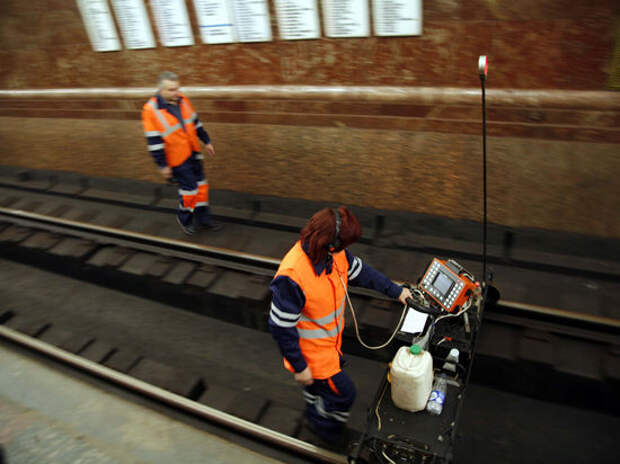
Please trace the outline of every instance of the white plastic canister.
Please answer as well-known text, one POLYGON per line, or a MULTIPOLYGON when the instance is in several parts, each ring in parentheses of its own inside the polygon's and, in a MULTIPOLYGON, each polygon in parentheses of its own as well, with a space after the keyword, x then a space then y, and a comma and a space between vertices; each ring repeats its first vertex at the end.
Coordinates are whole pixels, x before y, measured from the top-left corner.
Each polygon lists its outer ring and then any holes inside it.
POLYGON ((403 346, 397 352, 392 362, 390 371, 391 383, 391 394, 393 403, 399 408, 413 412, 423 410, 425 407, 432 388, 433 374, 433 362, 430 353, 421 349, 417 344, 410 346, 403 346))

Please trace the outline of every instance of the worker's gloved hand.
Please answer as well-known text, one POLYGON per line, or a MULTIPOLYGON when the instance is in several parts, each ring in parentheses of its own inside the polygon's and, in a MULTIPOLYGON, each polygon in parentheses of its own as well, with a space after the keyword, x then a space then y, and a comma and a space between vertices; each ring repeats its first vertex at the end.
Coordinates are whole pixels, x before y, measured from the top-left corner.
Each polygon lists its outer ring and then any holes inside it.
POLYGON ((398 300, 404 305, 408 304, 407 299, 412 298, 412 294, 410 289, 406 287, 403 287, 403 288, 400 295, 399 294, 398 300))
POLYGON ((312 373, 309 367, 306 367, 303 371, 294 374, 294 377, 297 382, 303 385, 310 385, 314 382, 313 381, 312 373))

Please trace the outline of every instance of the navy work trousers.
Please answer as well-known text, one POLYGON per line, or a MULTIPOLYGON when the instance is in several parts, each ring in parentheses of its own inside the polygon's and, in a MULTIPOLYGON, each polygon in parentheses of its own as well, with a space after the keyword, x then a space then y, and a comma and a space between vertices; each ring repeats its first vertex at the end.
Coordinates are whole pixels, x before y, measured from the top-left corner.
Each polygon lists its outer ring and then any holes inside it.
POLYGON ((202 160, 202 156, 198 153, 193 153, 187 160, 180 165, 172 168, 172 173, 179 185, 179 204, 177 212, 180 222, 185 226, 190 226, 194 220, 197 225, 208 225, 209 219, 208 183, 204 175, 202 160))
POLYGON ((347 374, 343 370, 328 379, 314 380, 313 384, 304 387, 304 397, 306 404, 306 417, 315 433, 327 441, 333 441, 343 430, 349 417, 349 412, 354 402, 356 395, 355 385, 347 374))

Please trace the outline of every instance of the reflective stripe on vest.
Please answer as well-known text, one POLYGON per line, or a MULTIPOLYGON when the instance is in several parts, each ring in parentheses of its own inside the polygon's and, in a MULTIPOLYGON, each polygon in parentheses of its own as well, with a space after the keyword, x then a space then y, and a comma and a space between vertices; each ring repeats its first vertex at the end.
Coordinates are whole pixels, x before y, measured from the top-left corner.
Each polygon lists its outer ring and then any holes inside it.
POLYGON ((146 104, 153 108, 156 116, 162 125, 164 130, 160 135, 164 138, 176 131, 182 128, 182 126, 180 122, 171 127, 166 118, 163 114, 163 110, 158 109, 155 101, 149 100, 146 104))
MULTIPOLYGON (((193 111, 189 118, 185 119, 184 118, 184 123, 187 124, 191 124, 197 117, 197 113, 193 111)), ((185 99, 183 99, 182 98, 181 103, 189 112, 190 108, 187 105, 185 99)))
POLYGON ((311 319, 302 314, 300 320, 304 322, 310 322, 315 323, 318 327, 315 329, 305 329, 297 328, 300 338, 311 339, 328 338, 337 336, 340 331, 340 324, 338 323, 345 307, 345 301, 344 297, 341 303, 337 310, 328 315, 318 319, 311 319), (319 326, 324 325, 336 321, 336 328, 328 330, 319 326))

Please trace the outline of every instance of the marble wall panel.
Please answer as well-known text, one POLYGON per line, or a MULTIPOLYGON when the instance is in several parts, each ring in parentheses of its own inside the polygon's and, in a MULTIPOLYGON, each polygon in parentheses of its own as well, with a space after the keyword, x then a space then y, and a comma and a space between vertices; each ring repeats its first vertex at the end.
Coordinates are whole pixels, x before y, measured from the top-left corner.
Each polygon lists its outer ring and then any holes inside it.
MULTIPOLYGON (((504 52, 497 48, 496 36, 502 28, 494 22, 474 21, 465 21, 456 23, 455 33, 456 37, 454 40, 456 47, 451 59, 453 63, 453 71, 449 76, 450 86, 459 86, 475 88, 480 88, 480 81, 477 68, 479 56, 486 55, 489 63, 488 88, 495 87, 501 87, 503 81, 498 74, 500 67, 497 62, 498 58, 504 52)), ((509 87, 516 87, 512 83, 509 87)))
MULTIPOLYGON (((482 215, 482 158, 480 137, 468 134, 346 128, 217 123, 206 124, 216 149, 216 156, 204 161, 211 188, 405 211, 476 220, 482 215)), ((516 227, 534 227, 608 237, 620 238, 620 183, 615 181, 620 169, 617 144, 558 141, 490 136, 488 140, 488 213, 490 222, 516 227)), ((131 178, 158 182, 160 178, 146 150, 139 121, 81 119, 0 117, 0 138, 3 142, 0 163, 30 168, 69 170, 89 175, 131 178)))
POLYGON ((78 43, 89 44, 88 37, 75 1, 70 2, 62 1, 51 2, 40 0, 36 0, 27 3, 21 2, 1 2, 0 11, 0 42, 6 50, 37 48, 49 48, 54 49, 60 46, 78 44, 78 43))
POLYGON ((571 0, 531 0, 507 1, 472 0, 466 2, 457 0, 441 0, 437 2, 426 2, 425 9, 427 8, 435 14, 445 17, 450 11, 458 10, 456 17, 461 20, 493 20, 497 21, 510 20, 526 21, 532 20, 596 18, 601 19, 618 13, 618 3, 614 0, 594 0, 579 2, 571 0))
POLYGON ((5 0, 0 3, 0 58, 3 64, 0 74, 0 88, 53 88, 61 86, 95 87, 151 85, 160 71, 171 67, 180 73, 186 85, 235 85, 252 84, 444 86, 478 87, 476 65, 479 54, 488 54, 490 62, 489 84, 497 88, 523 88, 604 89, 608 81, 619 7, 613 0, 575 2, 568 0, 485 1, 440 0, 424 2, 424 29, 421 37, 333 39, 323 37, 317 40, 293 41, 278 40, 276 16, 272 17, 274 41, 264 43, 208 45, 201 44, 192 3, 187 1, 196 44, 188 47, 165 48, 159 45, 155 49, 97 53, 92 50, 76 3, 59 0, 32 0, 26 3, 15 0, 5 0))
MULTIPOLYGON (((96 111, 91 111, 64 109, 41 108, 39 109, 25 109, 20 112, 20 117, 25 118, 62 118, 85 119, 97 119, 120 120, 133 120, 135 121, 140 119, 140 115, 133 111, 112 110, 96 111)), ((15 112, 10 109, 4 109, 0 108, 0 115, 5 116, 14 116, 15 112)))
MULTIPOLYGON (((477 105, 450 104, 446 101, 434 105, 364 101, 315 101, 308 99, 295 100, 265 99, 209 100, 205 96, 191 99, 204 122, 298 126, 347 127, 365 129, 425 131, 446 133, 479 134, 481 129, 481 108, 477 105)), ((598 110, 596 99, 587 101, 582 110, 573 110, 570 105, 566 108, 532 105, 523 96, 509 106, 490 106, 487 110, 488 135, 507 137, 530 137, 544 139, 620 143, 620 110, 598 110)), ((65 117, 71 118, 139 120, 142 105, 146 99, 122 98, 119 88, 119 96, 79 99, 74 97, 62 98, 0 99, 0 115, 39 118, 65 117)))
POLYGON ((32 0, 26 3, 22 0, 3 0, 0 4, 0 13, 4 16, 28 16, 36 20, 50 11, 55 11, 63 9, 71 9, 75 11, 78 11, 77 3, 64 0, 32 0))
MULTIPOLYGON (((593 18, 582 18, 578 20, 571 20, 562 24, 561 47, 560 46, 563 65, 560 69, 562 75, 557 85, 558 87, 585 88, 596 84, 602 88, 608 83, 610 69, 615 42, 618 38, 614 30, 619 28, 620 13, 614 15, 604 16, 593 18)), ((620 12, 620 2, 616 2, 617 8, 620 12)))
MULTIPOLYGON (((443 103, 434 106, 403 103, 345 102, 301 100, 210 100, 202 98, 192 98, 194 108, 201 114, 211 118, 215 115, 222 122, 238 122, 236 114, 251 113, 258 115, 270 115, 272 123, 287 124, 289 115, 300 114, 306 116, 320 115, 327 119, 345 116, 368 118, 376 116, 382 117, 423 118, 435 121, 453 121, 457 120, 479 122, 481 118, 481 107, 473 105, 451 105, 443 103)), ((490 124, 499 123, 533 124, 543 126, 569 126, 608 129, 616 129, 620 127, 620 111, 589 109, 578 110, 543 107, 521 106, 510 107, 488 106, 487 111, 487 119, 490 124)), ((0 99, 0 111, 17 116, 36 116, 36 110, 46 110, 82 112, 85 118, 92 112, 115 110, 129 112, 136 119, 146 99, 127 99, 120 97, 100 98, 83 100, 71 98, 45 99, 0 99)))
MULTIPOLYGON (((285 100, 253 100, 235 101, 215 100, 211 101, 207 100, 192 99, 194 107, 202 113, 209 113, 225 111, 269 113, 291 113, 314 114, 344 114, 397 116, 410 117, 414 116, 423 117, 429 113, 430 107, 421 105, 378 103, 366 102, 362 103, 354 102, 340 102, 285 100)), ((3 103, 0 99, 0 108, 3 103)))
MULTIPOLYGON (((459 25, 453 22, 433 21, 426 21, 423 35, 413 40, 409 38, 399 38, 395 39, 375 38, 368 40, 368 44, 364 48, 364 55, 370 58, 363 67, 364 76, 356 76, 372 85, 391 85, 395 82, 400 82, 404 85, 421 86, 450 86, 455 85, 454 76, 456 72, 456 62, 454 58, 459 54, 459 25)), ((362 81, 357 81, 355 85, 362 85, 362 81)), ((359 61, 359 55, 352 55, 359 61)))
POLYGON ((490 73, 488 85, 497 86, 505 86, 507 82, 514 82, 516 87, 527 88, 531 86, 532 82, 541 80, 541 76, 544 76, 546 86, 550 88, 557 87, 553 83, 558 82, 564 74, 560 71, 564 67, 561 48, 550 45, 560 43, 563 32, 560 24, 543 21, 530 21, 526 29, 523 22, 504 21, 502 28, 494 33, 493 40, 493 53, 489 58, 493 64, 490 73))
POLYGON ((91 111, 106 110, 130 110, 134 111, 138 110, 142 107, 143 101, 131 100, 123 99, 119 98, 79 100, 72 98, 62 98, 58 99, 0 99, 0 108, 13 109, 17 111, 16 115, 19 115, 22 109, 40 109, 73 110, 91 111))
POLYGON ((463 20, 463 2, 459 0, 436 0, 431 2, 427 1, 423 3, 423 12, 425 20, 441 20, 446 21, 463 20))

